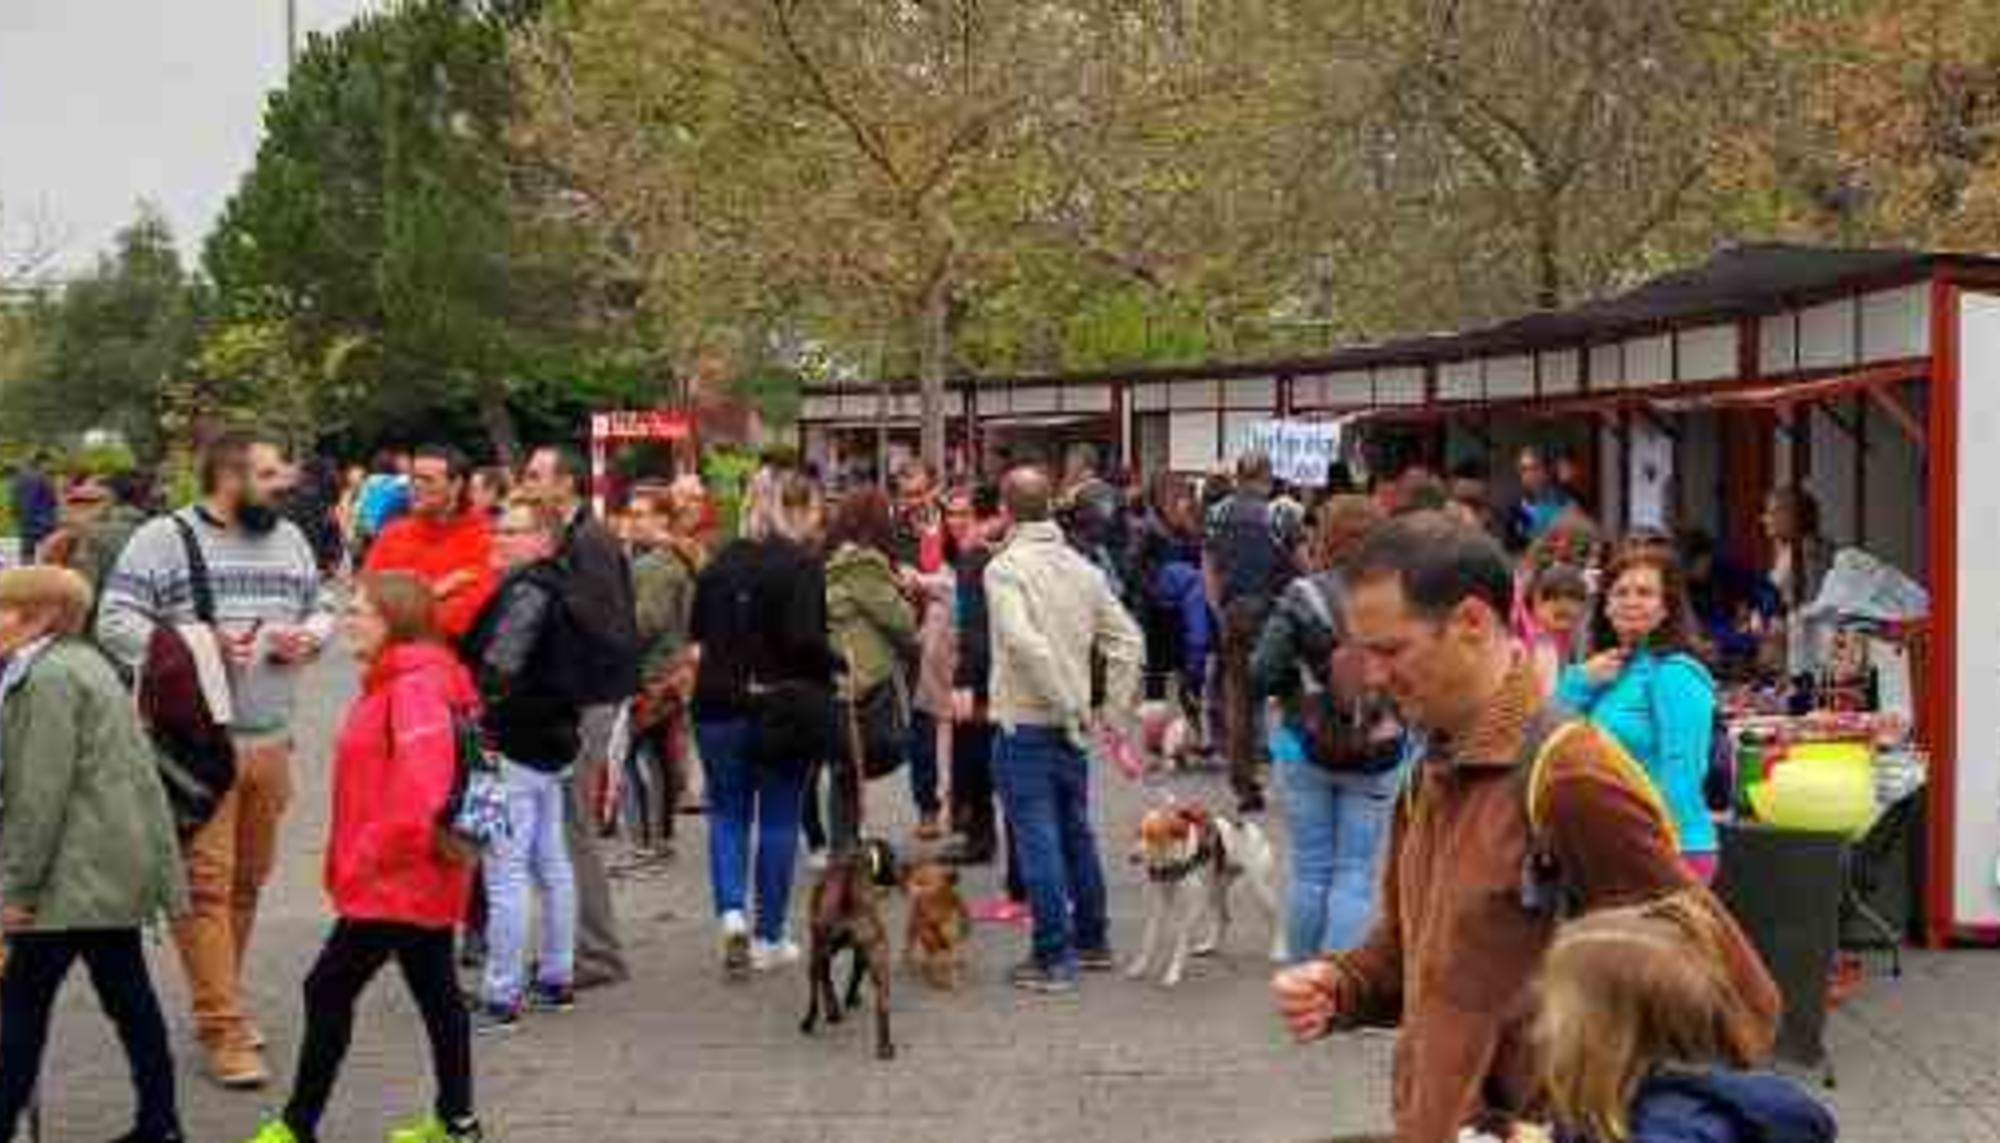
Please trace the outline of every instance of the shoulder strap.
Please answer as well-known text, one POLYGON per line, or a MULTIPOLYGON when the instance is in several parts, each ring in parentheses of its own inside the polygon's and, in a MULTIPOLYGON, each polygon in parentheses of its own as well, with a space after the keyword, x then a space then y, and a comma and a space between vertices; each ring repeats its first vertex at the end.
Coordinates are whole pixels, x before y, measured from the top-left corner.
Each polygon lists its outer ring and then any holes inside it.
POLYGON ((209 571, 199 540, 192 526, 178 514, 168 516, 180 537, 190 578, 196 617, 201 623, 212 626, 217 622, 216 603, 209 571))
POLYGON ((1571 732, 1584 724, 1584 720, 1562 704, 1550 700, 1532 715, 1524 729, 1520 750, 1517 756, 1515 770, 1522 784, 1524 806, 1531 840, 1539 837, 1543 825, 1542 794, 1550 761, 1558 744, 1571 732))
MULTIPOLYGON (((1533 717, 1523 740, 1523 747, 1517 772, 1521 774, 1530 839, 1538 844, 1545 821, 1542 795, 1556 747, 1573 732, 1588 724, 1588 720, 1577 715, 1552 701, 1533 717)), ((1660 822, 1674 835, 1673 819, 1657 787, 1641 766, 1610 735, 1599 735, 1608 749, 1612 775, 1632 788, 1644 799, 1660 822)))

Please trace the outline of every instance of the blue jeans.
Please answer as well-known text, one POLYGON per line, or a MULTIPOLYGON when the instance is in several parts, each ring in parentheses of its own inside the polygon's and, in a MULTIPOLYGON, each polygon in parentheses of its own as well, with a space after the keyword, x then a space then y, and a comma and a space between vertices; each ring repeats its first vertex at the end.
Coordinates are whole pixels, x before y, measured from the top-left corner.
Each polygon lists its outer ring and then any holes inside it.
POLYGON ((1334 774, 1306 759, 1291 731, 1274 730, 1270 744, 1290 840, 1290 868, 1285 920, 1289 952, 1296 959, 1308 959, 1320 953, 1350 949, 1362 941, 1375 917, 1381 865, 1402 771, 1398 769, 1379 774, 1334 774))
POLYGON ((995 745, 994 769, 1008 817, 1013 827, 1033 921, 1033 955, 1041 968, 1059 974, 1074 974, 1079 950, 1105 950, 1109 947, 1105 879, 1090 820, 1088 760, 1062 729, 1023 726, 1012 733, 1000 731, 995 745))
POLYGON ((793 766, 760 766, 749 758, 753 723, 741 719, 698 722, 695 729, 705 778, 708 809, 710 877, 716 915, 748 911, 748 880, 752 832, 756 838, 756 937, 772 944, 784 939, 798 847, 808 765, 802 760, 793 766))
POLYGON ((524 984, 531 884, 542 896, 542 930, 537 964, 539 981, 545 985, 568 986, 574 975, 577 916, 575 877, 565 831, 567 792, 565 777, 507 761, 503 765, 508 797, 510 833, 491 845, 482 863, 488 900, 487 947, 483 1000, 490 1005, 512 1007, 520 1002, 524 984))
POLYGON ((938 725, 935 719, 927 713, 913 709, 911 713, 909 751, 911 788, 914 802, 921 818, 928 819, 937 817, 941 808, 939 793, 939 770, 937 752, 938 725))

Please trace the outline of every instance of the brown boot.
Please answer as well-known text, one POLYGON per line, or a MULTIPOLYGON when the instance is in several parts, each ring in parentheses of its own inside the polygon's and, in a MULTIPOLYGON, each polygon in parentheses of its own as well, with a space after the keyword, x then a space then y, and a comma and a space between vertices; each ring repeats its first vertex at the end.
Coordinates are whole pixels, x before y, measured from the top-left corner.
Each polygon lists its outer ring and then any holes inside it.
POLYGON ((222 1087, 234 1090, 253 1090, 262 1087, 270 1081, 270 1074, 261 1052, 245 1044, 231 1043, 205 1047, 206 1073, 212 1081, 222 1087))

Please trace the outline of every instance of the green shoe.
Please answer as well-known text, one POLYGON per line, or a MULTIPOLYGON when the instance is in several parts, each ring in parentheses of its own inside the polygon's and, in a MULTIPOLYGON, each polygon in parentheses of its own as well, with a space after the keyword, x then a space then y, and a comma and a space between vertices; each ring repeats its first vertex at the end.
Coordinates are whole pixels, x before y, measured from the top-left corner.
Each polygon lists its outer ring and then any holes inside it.
MULTIPOLYGON (((413 1124, 394 1129, 388 1134, 388 1143, 481 1143, 484 1134, 476 1122, 454 1133, 437 1115, 430 1115, 413 1124)), ((260 1138, 251 1143, 268 1143, 260 1138)), ((276 1143, 291 1143, 288 1139, 276 1143)))
POLYGON ((293 1130, 280 1119, 272 1119, 261 1126, 257 1134, 245 1143, 301 1143, 293 1130))

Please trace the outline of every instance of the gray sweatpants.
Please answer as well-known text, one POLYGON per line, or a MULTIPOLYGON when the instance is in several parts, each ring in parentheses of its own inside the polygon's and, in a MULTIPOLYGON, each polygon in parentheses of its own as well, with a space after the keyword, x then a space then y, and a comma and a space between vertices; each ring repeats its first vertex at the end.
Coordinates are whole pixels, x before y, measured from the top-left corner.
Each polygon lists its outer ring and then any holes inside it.
POLYGON ((623 981, 629 976, 619 937, 609 880, 598 848, 598 815, 590 793, 599 788, 608 764, 608 746, 618 711, 618 703, 586 707, 581 722, 581 748, 573 770, 567 831, 575 877, 578 909, 576 971, 579 981, 623 981))

